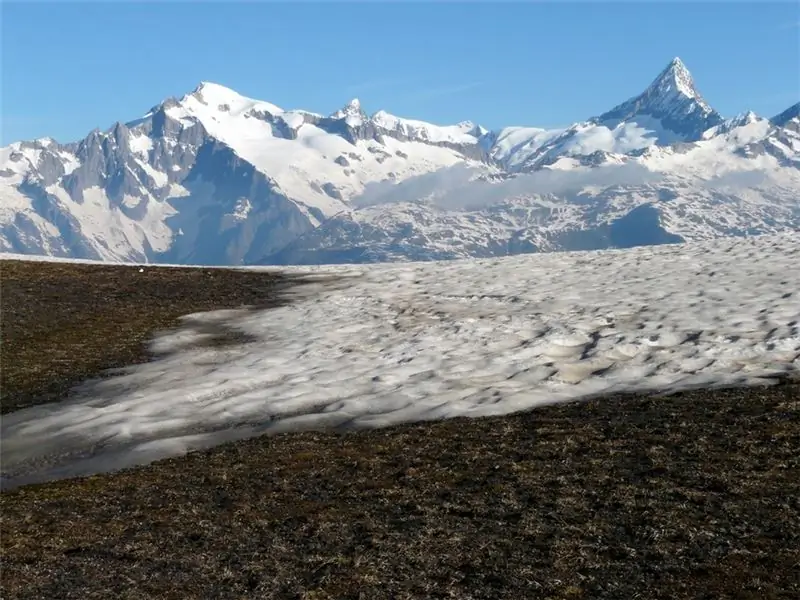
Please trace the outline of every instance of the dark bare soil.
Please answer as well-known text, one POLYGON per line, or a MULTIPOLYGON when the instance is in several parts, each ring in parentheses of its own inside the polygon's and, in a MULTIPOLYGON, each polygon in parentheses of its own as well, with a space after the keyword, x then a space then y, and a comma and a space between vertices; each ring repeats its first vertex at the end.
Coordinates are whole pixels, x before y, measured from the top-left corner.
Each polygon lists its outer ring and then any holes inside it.
MULTIPOLYGON (((550 407, 502 418, 462 419, 343 434, 307 432, 252 439, 114 474, 24 487, 0 495, 0 597, 5 598, 272 598, 341 599, 356 598, 669 599, 800 598, 800 385, 786 381, 775 387, 691 392, 664 398, 621 396, 550 407)), ((72 296, 33 293, 36 284, 17 285, 16 298, 27 306, 7 312, 7 263, 3 263, 3 333, 23 330, 59 311, 86 325, 79 334, 35 338, 22 351, 3 348, 3 364, 25 372, 44 373, 78 340, 98 352, 106 347, 91 336, 93 314, 81 316, 88 301, 77 290, 102 286, 120 267, 57 266, 63 279, 77 278, 72 296)), ((136 326, 128 322, 133 301, 110 284, 106 295, 118 296, 115 307, 99 326, 107 343, 123 349, 136 339, 134 356, 144 360, 140 341, 175 317, 152 319, 141 309, 136 326)), ((185 304, 169 295, 203 297, 207 281, 172 270, 138 282, 136 297, 180 310, 185 304)), ((75 382, 106 359, 82 348, 83 359, 59 373, 75 382)), ((239 292, 219 283, 217 295, 205 300, 204 308, 231 306, 239 292)), ((51 391, 46 376, 24 376, 31 402, 51 391)), ((49 266, 15 264, 15 278, 36 281, 49 266)), ((253 290, 271 288, 252 280, 253 290)))

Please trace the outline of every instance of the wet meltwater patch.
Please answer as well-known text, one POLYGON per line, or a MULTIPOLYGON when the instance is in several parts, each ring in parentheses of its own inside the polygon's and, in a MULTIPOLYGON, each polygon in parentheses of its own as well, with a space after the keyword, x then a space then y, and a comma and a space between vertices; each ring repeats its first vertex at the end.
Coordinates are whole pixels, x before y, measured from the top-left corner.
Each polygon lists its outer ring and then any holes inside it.
POLYGON ((293 273, 335 276, 298 290, 292 305, 264 311, 231 311, 190 315, 178 330, 165 333, 152 342, 157 359, 84 386, 76 398, 64 403, 30 408, 5 416, 2 423, 4 485, 110 470, 261 433, 324 427, 379 427, 407 421, 506 414, 549 403, 623 391, 670 392, 694 387, 757 384, 800 371, 800 234, 597 252, 530 255, 491 260, 286 269, 293 273), (206 343, 207 336, 221 334, 229 343, 206 343))

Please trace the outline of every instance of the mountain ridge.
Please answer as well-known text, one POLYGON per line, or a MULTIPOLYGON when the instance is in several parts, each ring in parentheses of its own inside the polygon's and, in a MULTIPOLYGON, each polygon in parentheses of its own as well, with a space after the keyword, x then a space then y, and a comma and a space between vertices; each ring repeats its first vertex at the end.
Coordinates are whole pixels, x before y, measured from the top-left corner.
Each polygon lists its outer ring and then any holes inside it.
POLYGON ((702 132, 720 123, 722 118, 704 99, 695 86, 693 78, 681 59, 676 56, 641 94, 630 99, 596 118, 596 122, 608 124, 612 129, 617 124, 640 115, 649 115, 661 120, 665 127, 681 136, 683 141, 695 141, 702 132))
POLYGON ((726 120, 701 97, 683 61, 674 58, 642 92, 600 115, 556 131, 518 126, 491 131, 469 121, 443 126, 396 116, 382 109, 368 116, 357 98, 327 116, 249 98, 219 84, 205 81, 181 98, 167 98, 140 118, 91 131, 83 140, 61 144, 47 137, 0 148, 0 251, 120 260, 213 264, 283 263, 292 252, 316 253, 306 243, 340 244, 339 257, 378 256, 387 259, 459 258, 521 252, 616 246, 630 237, 610 234, 615 219, 647 224, 652 236, 636 236, 637 243, 677 241, 698 236, 755 233, 798 227, 796 200, 800 184, 800 102, 768 120, 749 112, 726 120), (688 199, 682 213, 659 198, 688 199), (383 230, 372 217, 390 212, 383 230), (377 249, 389 238, 398 252, 377 249), (758 183, 734 186, 737 177, 758 183), (541 210, 547 203, 558 205, 558 210, 541 210), (371 244, 371 253, 354 250, 371 244), (537 217, 519 217, 521 209, 537 217), (423 208, 410 211, 409 201, 423 208), (699 218, 708 226, 688 223, 699 218), (726 227, 717 222, 724 212, 726 227))

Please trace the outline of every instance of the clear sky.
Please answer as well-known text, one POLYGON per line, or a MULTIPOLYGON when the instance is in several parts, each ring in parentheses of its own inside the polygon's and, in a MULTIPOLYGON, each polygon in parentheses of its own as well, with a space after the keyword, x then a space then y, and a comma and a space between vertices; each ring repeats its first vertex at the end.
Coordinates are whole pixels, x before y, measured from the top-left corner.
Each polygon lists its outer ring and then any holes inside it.
POLYGON ((800 99, 800 5, 796 2, 486 2, 353 2, 349 3, 201 2, 10 2, 2 0, 2 143, 48 135, 65 142, 82 138, 90 129, 136 118, 168 96, 184 96, 201 81, 213 81, 279 106, 329 113, 357 96, 368 114, 384 108, 393 114, 445 124, 469 120, 493 129, 508 125, 561 126, 593 116, 642 91, 674 56, 681 56, 706 99, 726 117, 749 109, 770 117, 800 99))

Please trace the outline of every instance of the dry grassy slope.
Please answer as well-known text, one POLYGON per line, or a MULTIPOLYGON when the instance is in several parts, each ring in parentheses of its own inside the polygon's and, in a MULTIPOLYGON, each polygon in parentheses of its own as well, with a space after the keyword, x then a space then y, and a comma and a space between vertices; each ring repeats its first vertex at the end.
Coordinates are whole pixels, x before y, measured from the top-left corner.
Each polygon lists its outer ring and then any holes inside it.
POLYGON ((102 370, 148 360, 146 342, 155 331, 173 326, 180 315, 219 308, 237 308, 241 306, 276 306, 280 301, 275 292, 289 284, 288 278, 275 275, 232 270, 153 267, 116 266, 1 260, 0 265, 0 331, 1 339, 0 410, 4 413, 34 404, 60 399, 76 383, 101 374, 102 370))
MULTIPOLYGON (((691 392, 667 398, 625 396, 551 407, 503 418, 443 421, 347 434, 303 433, 253 439, 111 475, 32 486, 0 495, 0 588, 3 598, 642 598, 798 598, 800 588, 800 386, 789 382, 772 388, 691 392)), ((243 300, 232 271, 206 275, 156 269, 133 285, 126 268, 28 264, 2 264, 4 374, 28 404, 48 394, 55 399, 66 387, 51 386, 45 374, 56 368, 62 381, 75 381, 105 364, 146 358, 139 340, 182 312, 233 305, 243 300), (48 338, 47 325, 62 322, 83 324, 48 338), (102 340, 123 351, 101 357, 102 340), (143 301, 173 312, 134 308, 143 301), (8 289, 19 304, 8 310, 8 289)), ((268 304, 274 280, 250 280, 252 294, 268 304)))

